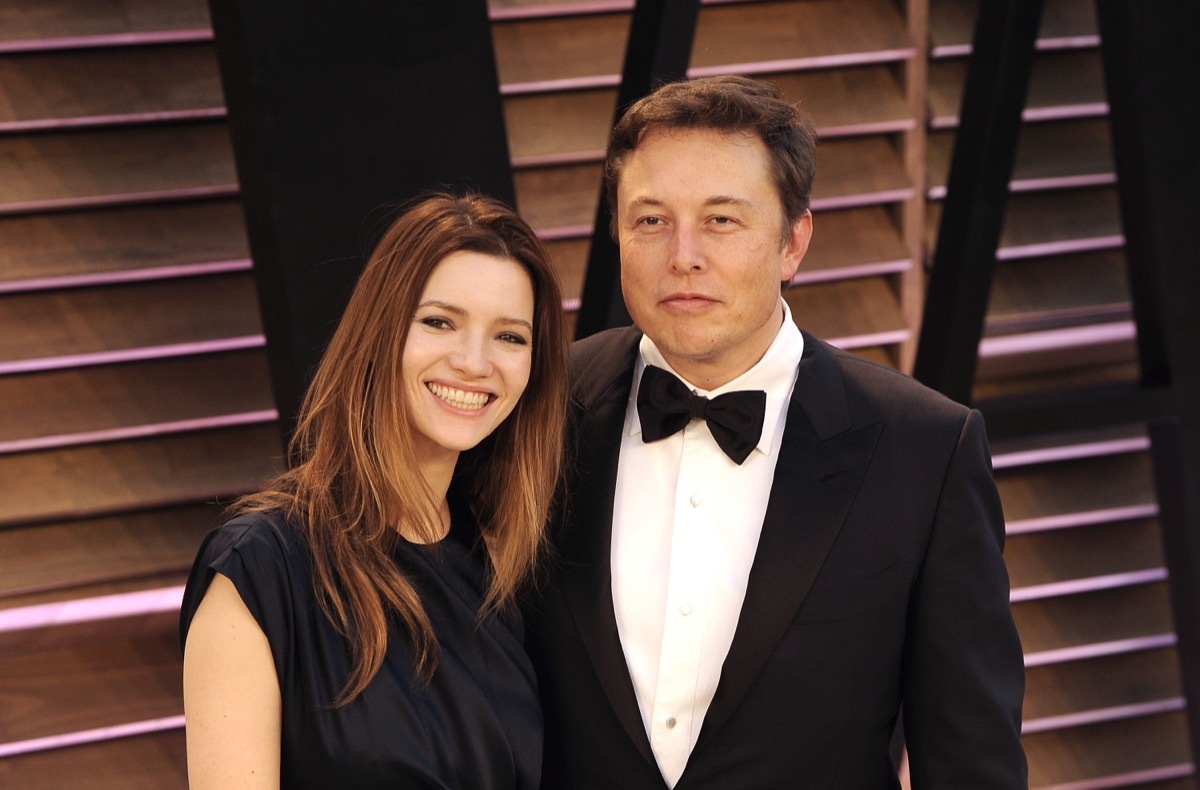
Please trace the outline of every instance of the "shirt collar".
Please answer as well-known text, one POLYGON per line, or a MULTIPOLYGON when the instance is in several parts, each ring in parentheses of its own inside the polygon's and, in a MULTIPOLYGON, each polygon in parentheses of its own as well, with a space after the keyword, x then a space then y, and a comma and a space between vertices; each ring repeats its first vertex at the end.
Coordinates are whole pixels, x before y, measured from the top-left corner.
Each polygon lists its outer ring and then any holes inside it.
MULTIPOLYGON (((778 424, 784 417, 792 393, 804 347, 803 336, 794 322, 788 304, 781 297, 780 304, 783 310, 783 322, 771 344, 760 360, 748 370, 728 383, 709 391, 696 387, 667 363, 653 341, 644 333, 640 341, 634 374, 635 386, 631 394, 631 409, 645 365, 654 365, 669 371, 681 379, 696 393, 710 398, 736 390, 763 390, 767 396, 763 428, 756 448, 769 455, 778 424)), ((630 436, 641 436, 640 420, 630 419, 630 436)))

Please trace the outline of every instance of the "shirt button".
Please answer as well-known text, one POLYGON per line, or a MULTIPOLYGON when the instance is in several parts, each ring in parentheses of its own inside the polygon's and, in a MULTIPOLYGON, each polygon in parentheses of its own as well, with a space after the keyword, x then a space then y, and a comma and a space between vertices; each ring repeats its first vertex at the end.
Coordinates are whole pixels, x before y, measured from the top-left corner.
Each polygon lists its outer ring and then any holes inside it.
POLYGON ((693 610, 689 603, 684 603, 679 610, 682 615, 687 616, 691 614, 693 610))
POLYGON ((669 729, 673 729, 676 725, 676 719, 673 717, 668 717, 665 722, 666 727, 669 729))
POLYGON ((690 497, 690 504, 695 508, 699 507, 702 501, 701 495, 695 494, 690 497))

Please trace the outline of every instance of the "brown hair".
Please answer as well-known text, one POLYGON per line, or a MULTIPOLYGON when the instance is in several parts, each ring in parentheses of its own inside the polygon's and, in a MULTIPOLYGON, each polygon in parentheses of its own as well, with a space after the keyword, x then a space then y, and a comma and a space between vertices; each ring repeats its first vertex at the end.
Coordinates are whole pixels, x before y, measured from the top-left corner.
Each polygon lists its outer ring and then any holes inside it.
POLYGON ((402 382, 402 355, 419 299, 435 267, 452 252, 469 251, 511 259, 521 264, 531 277, 535 299, 531 371, 525 393, 507 419, 483 443, 461 454, 454 481, 469 496, 491 559, 490 582, 481 617, 507 605, 533 566, 543 542, 548 511, 560 470, 566 405, 566 344, 558 283, 542 246, 531 228, 504 203, 478 195, 456 196, 438 193, 416 202, 388 228, 370 257, 306 393, 290 448, 291 467, 260 491, 234 504, 236 512, 281 508, 301 530, 311 550, 318 597, 327 615, 353 646, 354 667, 336 704, 344 704, 360 694, 378 671, 387 650, 389 615, 398 615, 413 647, 415 668, 422 677, 430 678, 438 659, 436 640, 418 593, 390 557, 400 523, 428 541, 440 537, 439 505, 414 464, 414 439, 402 382))
POLYGON ((808 117, 794 105, 786 101, 774 84, 741 76, 720 76, 666 84, 630 106, 610 134, 604 168, 604 189, 613 220, 614 237, 617 217, 617 187, 627 155, 636 149, 649 132, 667 129, 704 129, 722 132, 753 134, 765 144, 769 155, 773 179, 784 208, 785 232, 808 210, 815 169, 816 134, 808 117))

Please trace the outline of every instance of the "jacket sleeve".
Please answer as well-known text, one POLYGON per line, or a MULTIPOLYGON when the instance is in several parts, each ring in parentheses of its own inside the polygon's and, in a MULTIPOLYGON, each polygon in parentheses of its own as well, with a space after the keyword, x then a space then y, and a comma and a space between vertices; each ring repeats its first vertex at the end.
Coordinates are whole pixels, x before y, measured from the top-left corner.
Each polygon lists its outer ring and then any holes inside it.
POLYGON ((1023 653, 1009 605, 1009 580, 1003 559, 1004 517, 994 482, 982 416, 972 410, 965 419, 957 444, 947 466, 927 550, 910 603, 903 672, 904 724, 913 788, 1027 788, 1027 767, 1020 736, 1024 676, 1023 653))

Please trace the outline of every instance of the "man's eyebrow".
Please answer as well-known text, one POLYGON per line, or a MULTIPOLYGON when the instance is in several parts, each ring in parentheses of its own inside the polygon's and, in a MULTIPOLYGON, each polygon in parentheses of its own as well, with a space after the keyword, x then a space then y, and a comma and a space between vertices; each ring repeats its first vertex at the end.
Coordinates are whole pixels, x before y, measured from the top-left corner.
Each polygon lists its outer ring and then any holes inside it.
POLYGON ((717 195, 709 198, 704 201, 704 205, 709 206, 721 206, 730 205, 738 207, 749 207, 753 204, 748 199, 733 196, 723 195, 717 195))

